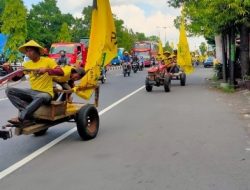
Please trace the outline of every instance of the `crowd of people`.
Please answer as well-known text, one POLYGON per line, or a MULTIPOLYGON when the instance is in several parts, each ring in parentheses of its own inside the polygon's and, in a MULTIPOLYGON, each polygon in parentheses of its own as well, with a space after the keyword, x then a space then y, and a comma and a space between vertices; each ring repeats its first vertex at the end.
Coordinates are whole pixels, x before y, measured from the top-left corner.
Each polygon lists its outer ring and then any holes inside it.
MULTIPOLYGON (((32 115, 40 106, 44 104, 49 104, 53 100, 65 101, 66 99, 70 102, 69 95, 56 93, 54 89, 57 88, 65 90, 71 90, 74 86, 75 81, 80 80, 86 73, 82 67, 77 67, 70 65, 65 51, 60 51, 60 57, 56 60, 52 59, 48 57, 43 57, 45 49, 35 41, 31 40, 20 47, 19 51, 25 55, 25 60, 23 66, 23 75, 28 75, 30 83, 31 89, 25 89, 10 87, 6 89, 6 94, 10 101, 19 111, 18 116, 9 120, 9 122, 16 125, 21 124, 32 121, 32 115)), ((178 68, 176 62, 176 51, 172 54, 166 51, 163 55, 159 55, 151 61, 153 65, 159 64, 166 66, 169 72, 177 72, 178 68)), ((144 64, 144 57, 138 57, 134 54, 130 55, 126 50, 123 55, 121 60, 123 66, 125 65, 131 69, 131 63, 138 63, 138 67, 139 66, 144 64)))

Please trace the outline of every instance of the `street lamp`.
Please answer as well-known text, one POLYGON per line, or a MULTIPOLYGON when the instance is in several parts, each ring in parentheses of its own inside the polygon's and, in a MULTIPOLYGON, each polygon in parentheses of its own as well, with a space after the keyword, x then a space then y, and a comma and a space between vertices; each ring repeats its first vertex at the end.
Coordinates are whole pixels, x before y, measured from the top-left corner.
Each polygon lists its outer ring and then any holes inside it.
MULTIPOLYGON (((157 28, 164 29, 165 30, 165 34, 164 39, 165 37, 164 42, 165 42, 164 45, 166 44, 167 40, 166 38, 167 28, 171 28, 170 27, 164 26, 157 26, 157 28)), ((159 36, 160 38, 160 35, 159 36)))
MULTIPOLYGON (((158 34, 159 40, 161 38, 160 34, 160 30, 159 30, 158 34)), ((161 27, 160 26, 156 26, 157 29, 161 29, 161 27)))

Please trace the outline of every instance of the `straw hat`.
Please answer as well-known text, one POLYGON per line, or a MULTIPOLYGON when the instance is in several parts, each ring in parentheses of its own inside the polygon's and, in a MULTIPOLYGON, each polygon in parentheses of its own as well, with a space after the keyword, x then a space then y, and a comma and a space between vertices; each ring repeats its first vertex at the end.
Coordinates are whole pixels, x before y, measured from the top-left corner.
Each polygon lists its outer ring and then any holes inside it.
POLYGON ((27 46, 28 47, 35 47, 39 49, 40 54, 44 54, 45 50, 43 47, 33 40, 30 40, 30 41, 19 47, 18 49, 20 52, 25 54, 27 46))
POLYGON ((171 59, 176 58, 176 55, 173 54, 171 55, 166 59, 171 59))
POLYGON ((168 51, 166 51, 162 54, 166 55, 170 55, 171 53, 168 51))

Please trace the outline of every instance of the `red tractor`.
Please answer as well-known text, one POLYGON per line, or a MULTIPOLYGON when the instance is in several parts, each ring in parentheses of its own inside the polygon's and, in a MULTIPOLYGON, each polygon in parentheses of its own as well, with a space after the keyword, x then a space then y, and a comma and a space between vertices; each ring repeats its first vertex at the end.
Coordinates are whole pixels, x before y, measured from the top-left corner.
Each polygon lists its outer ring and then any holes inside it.
POLYGON ((152 67, 148 70, 148 75, 146 78, 145 83, 145 87, 147 91, 147 92, 151 92, 153 88, 153 86, 157 86, 158 87, 163 85, 164 87, 165 92, 170 92, 171 80, 180 80, 180 84, 181 86, 185 86, 186 82, 186 75, 177 65, 173 65, 173 66, 163 64, 159 64, 159 65, 152 67))
POLYGON ((167 70, 166 66, 161 64, 160 65, 152 67, 153 68, 148 69, 148 76, 146 78, 145 83, 145 87, 147 91, 147 92, 151 92, 153 88, 153 86, 157 86, 158 87, 162 85, 164 86, 165 93, 166 92, 170 92, 171 79, 171 75, 170 74, 167 70))

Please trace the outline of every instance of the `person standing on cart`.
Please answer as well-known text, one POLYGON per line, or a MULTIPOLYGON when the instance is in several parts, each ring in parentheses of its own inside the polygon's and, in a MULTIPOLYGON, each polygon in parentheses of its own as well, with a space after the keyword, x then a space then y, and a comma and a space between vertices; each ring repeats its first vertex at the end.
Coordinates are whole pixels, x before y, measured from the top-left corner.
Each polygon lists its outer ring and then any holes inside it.
POLYGON ((31 122, 32 118, 32 114, 43 104, 49 104, 53 97, 54 97, 52 76, 56 75, 61 77, 64 73, 60 66, 58 66, 56 62, 52 59, 47 57, 40 57, 44 52, 44 48, 34 41, 32 40, 19 47, 19 51, 25 54, 29 57, 30 61, 25 62, 23 66, 24 68, 24 73, 29 75, 29 78, 31 89, 22 89, 18 88, 10 87, 6 89, 6 94, 9 99, 14 106, 20 111, 18 117, 10 119, 9 122, 15 125, 25 124, 31 122))

